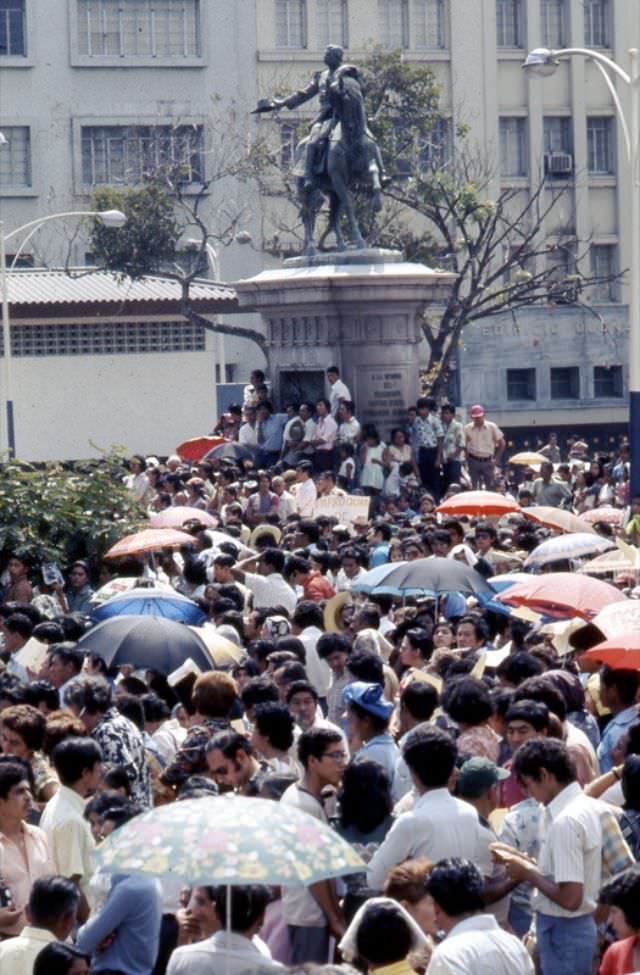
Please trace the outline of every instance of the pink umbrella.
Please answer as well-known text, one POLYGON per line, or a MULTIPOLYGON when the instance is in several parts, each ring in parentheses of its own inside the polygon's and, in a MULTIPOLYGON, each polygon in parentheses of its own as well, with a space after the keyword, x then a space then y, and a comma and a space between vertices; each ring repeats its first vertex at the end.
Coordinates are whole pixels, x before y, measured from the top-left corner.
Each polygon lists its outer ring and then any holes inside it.
POLYGON ((497 595, 496 599, 509 605, 518 606, 525 606, 541 614, 561 619, 579 616, 590 621, 602 610, 611 604, 627 602, 627 597, 612 585, 586 575, 564 572, 556 572, 532 577, 530 582, 520 583, 497 595))
POLYGON ((587 522, 592 525, 598 522, 603 522, 610 525, 621 526, 624 520, 624 511, 623 509, 607 506, 599 508, 584 511, 581 516, 582 520, 587 522))
POLYGON ((187 522, 195 521, 207 528, 216 528, 219 521, 206 511, 183 505, 167 508, 151 516, 149 520, 150 526, 154 528, 170 528, 181 529, 187 522))

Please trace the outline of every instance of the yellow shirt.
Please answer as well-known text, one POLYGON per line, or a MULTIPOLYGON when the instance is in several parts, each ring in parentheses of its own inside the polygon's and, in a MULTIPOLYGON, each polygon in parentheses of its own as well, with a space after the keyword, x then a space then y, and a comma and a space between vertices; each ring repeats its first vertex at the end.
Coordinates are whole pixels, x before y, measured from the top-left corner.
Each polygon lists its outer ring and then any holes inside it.
POLYGON ((502 432, 496 424, 490 421, 485 420, 481 426, 476 426, 473 422, 466 424, 464 429, 465 437, 465 447, 473 456, 485 459, 492 458, 496 448, 503 438, 502 432))
POLYGON ((389 965, 374 969, 370 969, 370 973, 373 975, 416 975, 415 969, 410 966, 408 960, 404 959, 400 961, 389 965))

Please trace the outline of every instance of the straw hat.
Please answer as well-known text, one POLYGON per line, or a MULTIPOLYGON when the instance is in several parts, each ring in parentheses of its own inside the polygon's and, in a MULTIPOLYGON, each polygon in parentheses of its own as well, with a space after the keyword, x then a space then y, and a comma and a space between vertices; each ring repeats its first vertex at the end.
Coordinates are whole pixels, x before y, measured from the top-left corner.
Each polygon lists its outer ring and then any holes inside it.
POLYGON ((342 591, 327 601, 323 612, 325 631, 339 633, 345 632, 346 628, 343 623, 342 614, 344 607, 352 603, 352 594, 348 591, 342 591))
POLYGON ((281 540, 282 532, 277 526, 269 524, 262 524, 254 528, 250 536, 249 542, 249 546, 255 548, 256 545, 259 539, 265 536, 271 536, 274 545, 277 546, 281 540))

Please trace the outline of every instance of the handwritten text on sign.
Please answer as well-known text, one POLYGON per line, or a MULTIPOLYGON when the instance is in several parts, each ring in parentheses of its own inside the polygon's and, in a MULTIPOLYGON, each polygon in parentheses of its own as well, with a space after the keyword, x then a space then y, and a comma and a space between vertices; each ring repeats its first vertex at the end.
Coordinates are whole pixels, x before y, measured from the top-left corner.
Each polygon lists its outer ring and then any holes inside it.
POLYGON ((314 509, 314 517, 324 516, 337 518, 340 523, 353 522, 356 517, 363 516, 368 519, 369 515, 370 499, 366 497, 356 496, 330 496, 317 499, 314 509))

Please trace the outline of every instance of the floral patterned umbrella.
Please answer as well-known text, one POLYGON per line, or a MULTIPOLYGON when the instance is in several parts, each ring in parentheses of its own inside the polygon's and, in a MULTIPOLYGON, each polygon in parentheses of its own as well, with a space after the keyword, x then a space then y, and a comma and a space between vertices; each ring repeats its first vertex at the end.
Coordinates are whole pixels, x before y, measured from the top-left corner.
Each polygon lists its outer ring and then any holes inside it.
POLYGON ((107 872, 173 877, 192 885, 235 885, 257 883, 285 886, 308 885, 327 878, 356 873, 364 868, 363 862, 353 848, 324 823, 296 808, 273 801, 230 795, 182 801, 159 807, 136 817, 109 836, 96 852, 97 865, 107 872))

